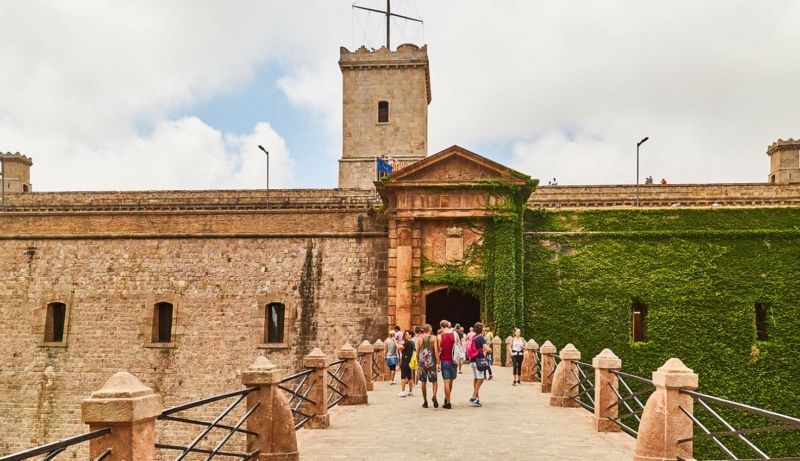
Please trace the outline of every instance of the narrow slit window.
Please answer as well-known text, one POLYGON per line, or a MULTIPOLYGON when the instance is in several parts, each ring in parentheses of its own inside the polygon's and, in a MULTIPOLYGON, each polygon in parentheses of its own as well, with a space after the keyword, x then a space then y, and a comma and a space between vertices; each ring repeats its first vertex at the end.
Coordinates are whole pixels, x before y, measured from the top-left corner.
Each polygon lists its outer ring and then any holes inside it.
POLYGON ((380 101, 378 104, 378 123, 389 123, 389 103, 386 101, 380 101))
POLYGON ((266 306, 266 326, 265 343, 284 343, 285 310, 284 304, 278 303, 271 303, 266 306))
POLYGON ((155 305, 153 316, 153 320, 152 343, 171 343, 173 316, 173 304, 162 302, 155 305))
POLYGON ((45 342, 63 342, 64 338, 64 332, 66 316, 66 307, 65 303, 55 302, 47 305, 47 316, 45 326, 45 342))
POLYGON ((632 322, 632 342, 641 342, 645 341, 644 334, 647 311, 646 306, 639 302, 634 302, 631 308, 632 322))
POLYGON ((767 310, 765 306, 759 303, 755 304, 755 315, 756 337, 757 341, 764 341, 768 340, 767 327, 767 310))

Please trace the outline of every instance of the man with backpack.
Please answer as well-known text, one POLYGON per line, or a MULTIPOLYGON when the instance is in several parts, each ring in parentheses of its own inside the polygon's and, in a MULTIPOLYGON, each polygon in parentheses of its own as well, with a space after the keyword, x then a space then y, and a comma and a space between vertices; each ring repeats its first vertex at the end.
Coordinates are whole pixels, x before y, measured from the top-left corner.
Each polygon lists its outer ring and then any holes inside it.
POLYGON ((486 372, 489 367, 486 356, 491 350, 488 344, 486 337, 482 335, 483 329, 483 324, 479 322, 473 327, 476 335, 472 342, 470 349, 467 350, 467 355, 471 360, 471 366, 474 378, 473 385, 473 395, 470 401, 474 406, 481 407, 479 394, 479 390, 485 378, 486 372))
POLYGON ((426 324, 422 326, 422 336, 419 342, 419 347, 417 355, 419 368, 418 372, 421 383, 421 389, 424 402, 422 408, 428 408, 427 392, 426 383, 430 382, 432 386, 432 402, 435 409, 439 406, 436 395, 438 390, 437 369, 437 364, 440 363, 440 356, 439 345, 437 336, 431 334, 432 328, 430 324, 426 324))
POLYGON ((441 320, 440 325, 442 330, 438 338, 440 353, 440 360, 439 365, 444 383, 445 402, 442 407, 444 409, 452 409, 450 397, 453 381, 457 376, 458 370, 456 365, 464 362, 464 351, 461 340, 457 333, 450 327, 450 322, 446 320, 441 320))

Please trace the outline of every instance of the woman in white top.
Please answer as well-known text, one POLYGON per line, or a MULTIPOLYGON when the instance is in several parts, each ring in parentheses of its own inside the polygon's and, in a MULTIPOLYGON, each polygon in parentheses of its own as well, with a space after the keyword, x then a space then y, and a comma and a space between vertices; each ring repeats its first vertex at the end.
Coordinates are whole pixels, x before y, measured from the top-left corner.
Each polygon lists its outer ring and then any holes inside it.
POLYGON ((396 369, 399 362, 399 355, 394 332, 391 330, 385 344, 386 348, 386 353, 385 358, 387 366, 389 370, 390 380, 390 384, 394 385, 396 382, 394 381, 396 369))
POLYGON ((521 330, 518 328, 514 328, 514 336, 511 343, 511 348, 513 371, 514 380, 513 385, 515 386, 520 384, 521 366, 523 361, 525 346, 525 340, 521 336, 521 330))

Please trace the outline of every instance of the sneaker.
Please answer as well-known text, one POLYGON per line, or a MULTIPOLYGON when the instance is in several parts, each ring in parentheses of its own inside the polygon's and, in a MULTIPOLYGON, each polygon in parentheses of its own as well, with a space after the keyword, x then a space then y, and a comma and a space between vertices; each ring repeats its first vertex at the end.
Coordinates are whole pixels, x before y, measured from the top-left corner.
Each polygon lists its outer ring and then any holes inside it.
POLYGON ((517 381, 514 381, 513 384, 513 386, 517 386, 518 385, 517 381))
POLYGON ((460 371, 457 373, 461 374, 464 372, 460 371))
POLYGON ((476 403, 474 402, 478 400, 474 398, 470 398, 469 401, 472 403, 476 403))
POLYGON ((393 385, 398 384, 396 382, 392 381, 391 380, 390 385, 393 385))
POLYGON ((410 391, 406 394, 409 396, 413 396, 413 392, 410 391))
POLYGON ((489 375, 487 379, 490 380, 492 380, 493 379, 493 375, 489 375))
POLYGON ((479 399, 471 399, 473 405, 477 407, 481 407, 482 406, 479 399))
POLYGON ((442 405, 442 408, 445 409, 452 409, 452 407, 450 403, 446 403, 442 405))
POLYGON ((428 408, 428 402, 426 401, 422 404, 422 408, 428 408))
POLYGON ((438 408, 439 406, 436 396, 433 396, 432 399, 433 404, 434 408, 438 408))
POLYGON ((401 391, 397 396, 402 398, 407 396, 408 395, 405 391, 401 391))

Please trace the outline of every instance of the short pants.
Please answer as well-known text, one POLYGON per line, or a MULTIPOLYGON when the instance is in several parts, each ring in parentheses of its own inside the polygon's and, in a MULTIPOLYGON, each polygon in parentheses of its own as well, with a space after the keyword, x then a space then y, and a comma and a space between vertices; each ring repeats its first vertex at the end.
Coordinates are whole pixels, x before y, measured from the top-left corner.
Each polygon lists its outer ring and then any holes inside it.
POLYGON ((401 365, 401 379, 406 380, 411 380, 412 378, 412 372, 411 368, 407 365, 401 365))
POLYGON ((478 379, 481 380, 485 379, 485 371, 481 371, 477 369, 477 365, 474 361, 470 363, 472 370, 474 379, 478 379))
POLYGON ((431 371, 420 369, 418 372, 420 381, 425 382, 429 382, 433 383, 436 382, 438 377, 436 369, 430 370, 431 371))
POLYGON ((452 362, 444 361, 441 366, 442 370, 442 375, 444 380, 455 380, 457 376, 458 371, 456 365, 452 362))

